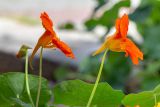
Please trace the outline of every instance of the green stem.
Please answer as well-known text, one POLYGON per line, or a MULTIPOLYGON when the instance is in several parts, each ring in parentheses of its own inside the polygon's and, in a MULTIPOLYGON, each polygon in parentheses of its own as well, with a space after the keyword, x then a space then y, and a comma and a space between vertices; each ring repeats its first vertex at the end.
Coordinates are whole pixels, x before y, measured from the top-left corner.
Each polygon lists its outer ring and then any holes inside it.
POLYGON ((25 79, 27 92, 29 99, 33 107, 35 107, 31 96, 29 85, 28 72, 28 51, 26 51, 25 65, 25 79))
POLYGON ((155 101, 155 105, 157 105, 157 98, 155 93, 154 96, 155 100, 154 98, 155 101))
POLYGON ((42 46, 41 48, 40 57, 39 70, 39 77, 38 90, 37 94, 36 107, 38 107, 40 96, 41 88, 42 74, 42 58, 43 54, 42 56, 43 48, 42 46))
POLYGON ((105 59, 105 57, 107 53, 108 50, 106 50, 102 58, 101 64, 100 67, 96 81, 91 94, 86 107, 90 107, 90 106, 92 102, 92 100, 94 96, 99 82, 101 75, 104 63, 105 59))

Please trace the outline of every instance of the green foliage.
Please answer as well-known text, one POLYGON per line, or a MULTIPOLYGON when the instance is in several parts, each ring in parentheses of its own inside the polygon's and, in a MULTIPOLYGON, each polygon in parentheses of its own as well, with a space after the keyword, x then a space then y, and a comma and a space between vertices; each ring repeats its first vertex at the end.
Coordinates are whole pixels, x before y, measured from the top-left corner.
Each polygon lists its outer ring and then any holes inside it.
POLYGON ((120 89, 124 89, 124 87, 123 87, 125 83, 128 78, 128 76, 132 69, 132 64, 130 59, 125 57, 124 53, 122 53, 110 52, 108 56, 108 60, 106 62, 104 69, 104 79, 106 78, 107 81, 111 84, 113 85, 111 86, 122 88, 120 89))
POLYGON ((159 103, 158 102, 160 101, 160 85, 158 86, 152 91, 146 91, 136 94, 130 94, 126 96, 123 100, 124 101, 122 101, 125 106, 135 107, 135 105, 139 105, 141 107, 154 107, 155 104, 156 106, 155 102, 159 103))
POLYGON ((105 11, 103 15, 99 18, 99 22, 100 24, 109 28, 110 28, 114 25, 116 18, 117 20, 119 9, 122 7, 129 7, 130 5, 130 0, 123 0, 125 1, 121 1, 119 2, 115 5, 109 10, 105 11))
POLYGON ((89 31, 94 29, 97 25, 99 22, 99 20, 95 18, 92 18, 90 19, 85 22, 85 27, 86 25, 87 30, 89 30, 89 31))
POLYGON ((144 34, 145 32, 146 31, 154 26, 156 26, 160 24, 160 17, 159 19, 160 15, 159 13, 160 9, 160 2, 157 0, 142 0, 141 4, 140 5, 136 10, 135 12, 130 15, 131 20, 135 21, 135 23, 137 23, 139 31, 140 31, 140 34, 141 32, 144 37, 146 35, 144 34))
POLYGON ((159 12, 160 8, 160 2, 157 0, 142 0, 140 6, 131 14, 130 15, 130 19, 134 21, 137 25, 139 31, 144 38, 144 42, 141 46, 142 50, 144 54, 144 60, 143 62, 144 66, 143 66, 141 71, 138 75, 141 80, 141 90, 147 90, 152 88, 159 84, 160 80, 160 73, 159 75, 160 67, 160 63, 159 65, 160 58, 159 52, 160 54, 160 36, 159 38, 160 30, 159 32, 160 26, 159 27, 160 21, 160 16, 159 12))
POLYGON ((74 70, 70 70, 70 69, 64 66, 65 67, 61 67, 55 70, 54 75, 53 75, 55 79, 59 82, 67 80, 76 79, 80 79, 85 81, 92 82, 95 80, 95 77, 89 74, 82 72, 78 72, 74 70))
POLYGON ((146 7, 141 7, 137 8, 133 14, 129 15, 130 19, 136 22, 136 23, 140 23, 145 24, 144 21, 146 21, 149 16, 151 12, 151 6, 144 6, 146 7))
MULTIPOLYGON (((61 83, 56 85, 53 90, 54 96, 55 104, 61 104, 71 106, 86 106, 88 100, 94 85, 92 84, 86 83, 80 80, 71 80, 69 81, 65 81, 61 83)), ((100 83, 98 86, 97 90, 93 99, 93 101, 92 106, 101 107, 105 105, 107 105, 107 107, 116 107, 120 105, 121 105, 121 100, 123 99, 124 95, 122 91, 118 90, 116 90, 112 89, 110 85, 106 83, 100 83)))
POLYGON ((160 41, 159 43, 160 39, 159 35, 160 33, 160 29, 159 31, 160 27, 160 26, 154 26, 150 28, 146 28, 144 35, 145 33, 145 40, 143 44, 144 51, 147 55, 147 59, 148 58, 153 60, 154 59, 160 58, 159 51, 160 53, 160 47, 159 49, 160 45, 160 41))
POLYGON ((90 18, 90 19, 85 22, 85 26, 86 26, 88 30, 90 30, 94 29, 97 25, 101 25, 104 26, 109 29, 114 25, 116 18, 117 20, 119 9, 122 7, 129 7, 130 5, 130 0, 124 0, 122 1, 121 1, 114 5, 111 9, 107 10, 103 13, 103 15, 98 18, 96 18, 95 19, 94 14, 93 12, 93 17, 90 18))
MULTIPOLYGON (((132 66, 130 59, 125 57, 124 53, 109 52, 109 54, 107 56, 102 73, 102 77, 101 77, 103 81, 105 81, 112 85, 112 87, 117 88, 117 87, 123 89, 124 89, 124 85, 126 81, 124 80, 127 80, 129 73, 131 72, 132 66)), ((101 54, 93 57, 90 57, 86 59, 81 63, 80 70, 82 72, 85 74, 87 74, 94 75, 95 77, 97 76, 97 72, 99 68, 100 64, 100 60, 102 56, 101 54)))
MULTIPOLYGON (((0 107, 16 107, 21 106, 26 107, 30 107, 32 106, 28 103, 30 102, 27 94, 25 82, 25 78, 23 73, 17 73, 9 72, 11 73, 7 73, 0 75, 0 107)), ((39 105, 43 107, 44 107, 45 103, 46 105, 50 99, 50 92, 49 90, 47 81, 44 79, 42 79, 42 87, 40 99, 39 105)), ((30 75, 29 76, 29 82, 31 94, 34 102, 36 102, 37 93, 38 85, 38 77, 30 75)))
POLYGON ((97 5, 94 10, 95 13, 96 11, 107 3, 108 3, 109 0, 95 0, 97 1, 97 5))
POLYGON ((66 79, 67 79, 68 76, 70 72, 67 68, 68 67, 63 67, 56 69, 53 75, 56 80, 58 81, 62 81, 66 79))
MULTIPOLYGON (((101 107, 116 107, 121 105, 133 107, 140 104, 140 107, 153 107, 155 104, 155 102, 160 102, 160 85, 158 85, 160 82, 160 36, 159 38, 160 30, 160 4, 159 0, 140 0, 142 1, 140 5, 133 13, 129 15, 130 19, 136 23, 139 31, 144 38, 144 42, 141 46, 142 50, 144 54, 144 61, 138 66, 133 67, 129 58, 125 58, 123 53, 109 52, 104 66, 101 79, 107 82, 99 83, 96 93, 93 99, 92 106, 101 107), (135 94, 129 94, 125 96, 121 90, 115 90, 111 87, 124 89, 128 79, 128 75, 134 76, 140 80, 140 90, 150 90, 152 91, 145 91, 135 94), (153 90, 151 90, 154 86, 158 86, 153 90), (135 73, 131 73, 132 70, 135 73), (142 72, 136 72, 140 70, 142 72)), ((80 68, 80 72, 73 72, 65 68, 57 69, 54 75, 57 81, 64 81, 64 82, 58 84, 54 87, 52 91, 54 95, 54 101, 55 105, 53 105, 50 94, 51 90, 49 90, 47 80, 43 79, 42 82, 42 87, 39 107, 56 107, 60 104, 72 107, 73 106, 86 106, 90 95, 93 88, 93 84, 87 83, 80 80, 74 80, 66 81, 63 80, 79 78, 89 82, 94 81, 97 75, 97 72, 99 68, 101 55, 96 56, 87 58, 81 65, 80 68)), ((23 73, 8 73, 0 75, 0 107, 31 107, 31 105, 27 94, 25 82, 25 78, 23 73)), ((87 30, 93 30, 97 25, 101 25, 105 27, 109 30, 115 23, 116 18, 117 20, 119 9, 122 7, 130 7, 130 0, 122 0, 114 5, 111 9, 105 11, 100 17, 96 17, 98 10, 107 3, 110 1, 106 0, 97 0, 97 5, 93 11, 93 13, 89 19, 85 23, 87 30)), ((38 77, 29 75, 29 82, 31 94, 35 104, 37 95, 38 83, 38 77)), ((66 29, 70 30, 75 29, 74 25, 70 22, 60 26, 59 29, 66 29)), ((21 22, 29 23, 33 25, 37 23, 33 19, 19 18, 21 22)), ((22 56, 24 55, 22 52, 22 56)))
POLYGON ((154 87, 158 85, 160 82, 159 74, 160 66, 160 61, 152 61, 154 62, 150 62, 146 67, 145 70, 138 73, 138 76, 141 80, 141 90, 150 90, 154 87))
MULTIPOLYGON (((48 87, 47 82, 44 78, 42 81, 42 87, 39 107, 56 107, 60 104, 68 106, 86 106, 87 103, 90 95, 93 88, 94 84, 87 83, 80 80, 71 80, 62 82, 54 86, 53 91, 52 89, 54 96, 54 104, 53 106, 53 102, 50 102, 51 96, 50 91, 48 87)), ((119 105, 123 104, 126 106, 134 107, 135 105, 139 105, 142 107, 153 107, 155 104, 155 99, 156 97, 156 102, 160 102, 160 85, 156 87, 153 91, 146 91, 136 94, 130 94, 125 96, 121 90, 117 90, 113 89, 110 85, 104 82, 105 83, 99 83, 94 97, 92 102, 92 106, 101 107, 105 105, 107 107, 114 107, 121 106, 119 105)), ((0 91, 0 107, 31 107, 28 96, 26 91, 24 74, 22 73, 13 73, 9 72, 11 73, 7 73, 0 75, 0 86, 1 84, 0 91)), ((30 87, 31 95, 35 103, 37 93, 38 79, 36 76, 29 75, 29 83, 30 87)))
POLYGON ((23 102, 21 102, 23 101, 18 98, 12 98, 12 100, 16 103, 15 106, 26 107, 32 107, 31 104, 27 104, 23 102))
POLYGON ((74 27, 73 23, 69 22, 64 24, 63 24, 59 26, 59 30, 60 29, 72 30, 75 29, 75 25, 74 27))

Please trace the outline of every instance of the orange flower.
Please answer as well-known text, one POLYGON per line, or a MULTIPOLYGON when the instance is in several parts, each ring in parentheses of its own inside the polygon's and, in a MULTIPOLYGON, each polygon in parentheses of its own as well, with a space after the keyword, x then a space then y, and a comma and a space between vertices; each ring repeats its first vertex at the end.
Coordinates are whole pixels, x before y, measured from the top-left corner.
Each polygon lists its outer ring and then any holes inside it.
POLYGON ((106 38, 105 42, 101 45, 101 47, 92 55, 96 55, 107 49, 117 52, 123 52, 127 53, 124 55, 127 57, 129 55, 133 63, 134 64, 138 64, 138 59, 141 58, 139 59, 143 60, 143 54, 136 46, 129 38, 127 38, 128 25, 129 25, 128 17, 125 13, 122 17, 123 18, 118 18, 116 21, 116 32, 111 36, 106 38))
POLYGON ((35 47, 30 58, 30 62, 31 62, 38 49, 41 47, 46 48, 55 48, 55 49, 57 48, 61 50, 67 57, 74 58, 74 55, 72 51, 69 46, 62 41, 58 38, 56 33, 55 32, 52 27, 53 27, 53 23, 51 19, 49 17, 45 11, 44 13, 42 13, 40 17, 42 21, 42 24, 45 29, 45 31, 39 39, 38 42, 35 47))

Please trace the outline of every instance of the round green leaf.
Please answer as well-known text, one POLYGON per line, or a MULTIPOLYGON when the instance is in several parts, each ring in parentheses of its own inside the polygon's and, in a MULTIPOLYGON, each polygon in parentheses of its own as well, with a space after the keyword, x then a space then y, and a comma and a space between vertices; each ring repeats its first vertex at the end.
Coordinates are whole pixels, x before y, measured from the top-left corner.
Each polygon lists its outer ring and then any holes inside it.
MULTIPOLYGON (((80 80, 68 80, 70 81, 65 81, 61 83, 56 85, 53 90, 54 94, 54 103, 57 104, 61 104, 71 106, 86 106, 87 103, 90 95, 93 88, 94 84, 92 84, 86 83, 80 80)), ((108 107, 119 107, 117 106, 121 105, 121 100, 123 99, 124 95, 122 91, 118 90, 114 90, 109 84, 105 83, 100 83, 97 88, 96 92, 91 105, 93 106, 100 107, 104 107, 106 105, 108 107)))
MULTIPOLYGON (((0 107, 19 107, 15 105, 29 105, 30 102, 27 94, 25 82, 25 75, 22 73, 17 73, 9 72, 11 73, 7 73, 0 75, 0 107)), ((46 79, 43 78, 42 81, 41 93, 40 98, 39 105, 42 106, 46 104, 50 99, 50 92, 48 88, 48 84, 46 79)), ((35 104, 36 101, 38 85, 38 78, 37 76, 29 75, 29 82, 31 95, 35 104)))
POLYGON ((141 107, 154 107, 155 103, 156 100, 157 104, 160 100, 160 85, 158 86, 152 91, 145 91, 140 93, 134 94, 130 94, 125 97, 122 101, 122 102, 125 106, 134 107, 137 105, 139 105, 141 107))

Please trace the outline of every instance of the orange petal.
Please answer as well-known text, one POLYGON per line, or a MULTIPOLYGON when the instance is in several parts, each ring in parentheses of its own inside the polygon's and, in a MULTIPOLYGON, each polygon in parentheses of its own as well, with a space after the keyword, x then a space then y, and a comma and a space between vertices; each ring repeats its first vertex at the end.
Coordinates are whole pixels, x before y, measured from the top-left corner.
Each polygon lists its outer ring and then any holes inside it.
POLYGON ((121 19, 119 17, 116 21, 116 31, 118 31, 119 33, 120 29, 120 25, 121 19))
POLYGON ((125 38, 127 35, 129 22, 128 17, 128 15, 124 14, 121 19, 120 24, 120 29, 121 37, 125 38))
POLYGON ((38 42, 34 49, 30 57, 29 56, 29 61, 31 69, 33 69, 32 62, 33 58, 40 47, 42 45, 39 45, 38 42))
POLYGON ((42 13, 41 14, 40 19, 41 17, 43 27, 48 31, 51 31, 49 32, 53 33, 53 28, 52 30, 53 24, 52 20, 51 20, 46 12, 42 13))
POLYGON ((106 45, 105 44, 104 42, 99 49, 95 51, 92 55, 94 56, 98 54, 99 54, 107 49, 106 45))
POLYGON ((92 55, 94 56, 106 50, 107 49, 109 49, 110 45, 111 42, 112 44, 113 40, 113 36, 109 36, 111 37, 107 37, 104 43, 101 45, 99 49, 95 51, 92 55))
POLYGON ((121 38, 120 30, 120 26, 121 20, 119 17, 116 21, 116 33, 114 34, 115 38, 121 38))
POLYGON ((133 63, 134 64, 138 65, 137 64, 139 63, 138 60, 139 59, 143 60, 143 54, 136 46, 130 39, 126 39, 126 43, 125 41, 126 45, 126 51, 125 49, 126 55, 128 54, 130 56, 133 63))
POLYGON ((52 35, 50 35, 58 39, 58 37, 57 37, 55 32, 52 27, 53 27, 53 23, 52 20, 51 20, 46 12, 42 13, 41 14, 40 19, 41 17, 43 27, 47 30, 45 31, 49 31, 52 35))
POLYGON ((49 31, 45 31, 41 37, 39 38, 38 43, 40 45, 44 47, 45 46, 49 44, 50 43, 51 43, 53 36, 51 36, 51 34, 49 31))
POLYGON ((48 41, 48 44, 42 47, 45 48, 52 48, 52 49, 57 47, 52 43, 52 39, 49 43, 48 41))
POLYGON ((101 52, 105 51, 108 47, 107 42, 104 42, 100 47, 99 49, 95 51, 92 55, 94 56, 101 53, 101 52))
POLYGON ((67 44, 62 41, 59 40, 55 38, 52 39, 53 44, 63 52, 67 57, 74 58, 74 55, 71 49, 67 44))
POLYGON ((115 37, 118 38, 120 38, 121 37, 120 32, 120 23, 121 21, 119 17, 116 21, 116 26, 115 24, 116 30, 115 37))
POLYGON ((51 35, 50 32, 46 31, 45 31, 43 35, 39 38, 38 42, 35 47, 29 59, 31 68, 33 69, 31 62, 32 62, 33 58, 38 50, 41 46, 45 48, 46 45, 48 45, 48 42, 49 44, 52 39, 53 38, 49 35, 51 35))

